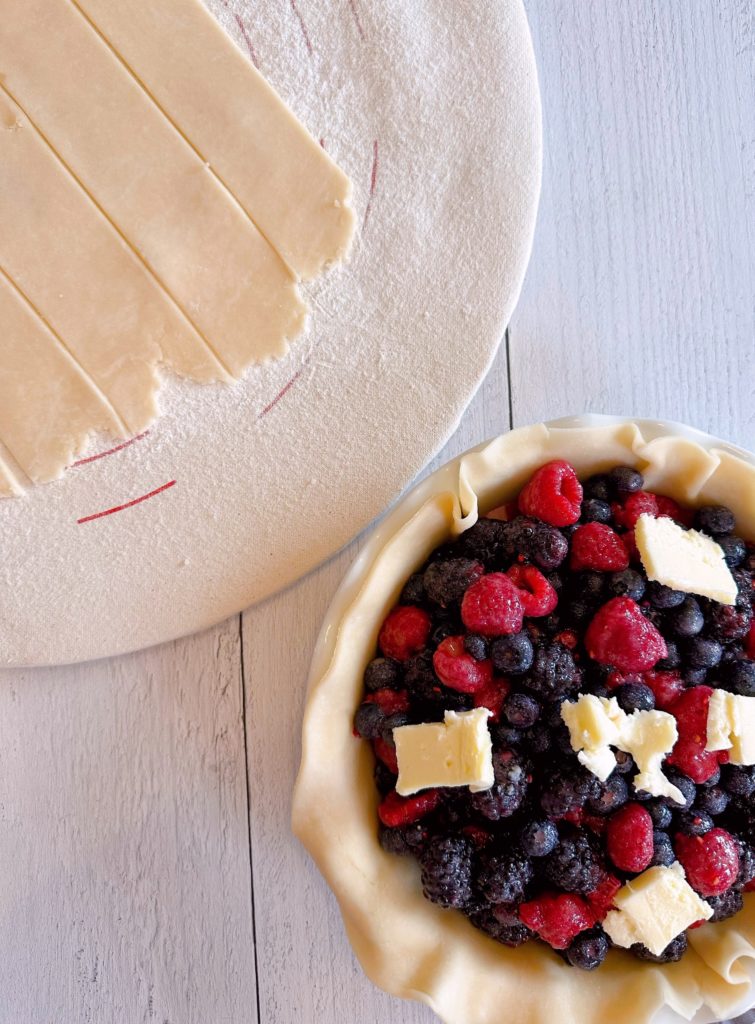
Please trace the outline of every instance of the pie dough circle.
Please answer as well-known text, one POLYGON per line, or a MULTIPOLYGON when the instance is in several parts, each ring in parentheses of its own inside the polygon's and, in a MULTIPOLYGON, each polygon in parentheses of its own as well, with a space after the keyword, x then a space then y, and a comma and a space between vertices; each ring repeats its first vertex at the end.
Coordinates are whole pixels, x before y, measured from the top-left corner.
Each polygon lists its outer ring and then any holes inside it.
POLYGON ((386 992, 428 1003, 446 1024, 502 1024, 502 1006, 510 1024, 645 1024, 693 1019, 701 1024, 740 1013, 750 1005, 755 955, 755 897, 746 897, 744 909, 735 918, 690 932, 690 951, 679 964, 654 966, 615 950, 597 973, 587 974, 571 968, 539 942, 509 950, 475 929, 461 913, 441 909, 422 897, 417 862, 383 852, 376 839, 377 795, 372 778, 372 755, 367 744, 352 737, 352 720, 362 692, 362 672, 374 653, 380 625, 408 577, 442 540, 467 530, 483 512, 513 498, 534 469, 553 458, 567 458, 583 476, 620 464, 635 465, 643 472, 648 489, 658 489, 684 503, 727 503, 737 515, 737 528, 746 536, 755 537, 755 456, 685 426, 649 421, 592 416, 516 429, 455 459, 414 489, 377 530, 343 582, 328 613, 314 656, 303 726, 302 759, 294 796, 293 830, 308 849, 338 899, 350 941, 367 975, 386 992))

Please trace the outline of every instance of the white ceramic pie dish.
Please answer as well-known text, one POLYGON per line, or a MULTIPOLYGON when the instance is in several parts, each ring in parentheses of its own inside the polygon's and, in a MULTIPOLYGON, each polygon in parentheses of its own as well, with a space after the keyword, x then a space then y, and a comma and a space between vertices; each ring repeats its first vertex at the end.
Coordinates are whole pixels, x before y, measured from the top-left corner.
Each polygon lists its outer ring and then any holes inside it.
POLYGON ((589 415, 518 429, 475 448, 450 462, 413 489, 379 525, 343 581, 332 602, 314 652, 303 729, 302 761, 294 795, 293 829, 317 863, 339 901, 349 939, 367 975, 387 992, 427 1003, 448 1024, 647 1024, 670 1024, 684 1020, 705 1024, 742 1013, 755 999, 755 897, 746 898, 744 910, 733 919, 690 932, 690 952, 677 964, 653 966, 616 951, 593 975, 575 970, 538 942, 509 950, 479 932, 460 913, 440 909, 422 896, 416 862, 385 853, 377 842, 377 795, 372 779, 372 755, 367 744, 352 737, 352 719, 361 695, 363 669, 374 653, 379 626, 407 578, 443 539, 469 528, 483 512, 513 497, 534 469, 555 456, 569 459, 583 476, 619 463, 636 465, 646 476, 646 485, 689 504, 722 503, 733 508, 742 534, 755 538, 755 455, 679 423, 589 415))

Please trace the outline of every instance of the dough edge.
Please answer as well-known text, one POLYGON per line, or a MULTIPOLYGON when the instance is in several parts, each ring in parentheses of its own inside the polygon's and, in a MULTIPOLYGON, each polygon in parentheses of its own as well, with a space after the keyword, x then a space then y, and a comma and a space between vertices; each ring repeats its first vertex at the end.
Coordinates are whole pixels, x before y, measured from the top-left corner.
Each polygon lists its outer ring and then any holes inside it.
POLYGON ((645 473, 647 486, 691 504, 726 503, 736 512, 738 530, 755 538, 755 458, 671 432, 647 438, 637 421, 608 419, 596 426, 538 425, 516 429, 454 460, 412 491, 386 519, 348 573, 334 599, 314 655, 303 724, 301 765, 294 793, 292 825, 338 899, 349 939, 368 977, 387 992, 427 1003, 446 1024, 500 1024, 503 1018, 522 1024, 544 1024, 555 1019, 564 1024, 641 1024, 649 1021, 666 1005, 687 1020, 704 1007, 719 1019, 743 1010, 749 996, 755 956, 755 898, 746 899, 744 909, 735 918, 690 932, 690 951, 680 963, 660 966, 639 963, 628 954, 614 952, 596 975, 577 971, 536 943, 509 950, 477 930, 461 914, 439 908, 422 897, 417 863, 383 852, 376 840, 377 795, 372 780, 372 755, 367 744, 352 737, 352 718, 360 697, 363 667, 374 654, 380 623, 399 595, 404 580, 444 538, 464 532, 486 511, 514 496, 536 466, 559 456, 573 462, 581 476, 620 463, 635 465, 645 473))

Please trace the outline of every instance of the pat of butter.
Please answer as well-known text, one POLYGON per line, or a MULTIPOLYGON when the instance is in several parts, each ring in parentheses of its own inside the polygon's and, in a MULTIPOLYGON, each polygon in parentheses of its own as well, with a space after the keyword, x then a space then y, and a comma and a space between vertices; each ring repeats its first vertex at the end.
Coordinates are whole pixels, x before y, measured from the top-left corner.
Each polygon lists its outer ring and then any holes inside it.
POLYGON ((706 751, 729 750, 730 763, 741 765, 755 765, 755 698, 739 695, 716 689, 711 695, 708 708, 706 751))
POLYGON ((489 789, 494 781, 491 739, 487 724, 490 713, 485 707, 465 712, 445 711, 444 722, 402 726, 393 730, 399 771, 396 792, 404 797, 430 787, 468 786, 472 792, 489 789))
POLYGON ((734 605, 737 595, 737 585, 725 560, 721 547, 711 538, 695 530, 685 530, 668 517, 655 518, 644 513, 638 519, 635 529, 635 540, 648 578, 676 590, 703 596, 727 605, 734 605))
POLYGON ((569 730, 571 744, 582 764, 603 782, 616 767, 616 759, 611 746, 632 754, 639 770, 634 779, 635 789, 643 790, 654 796, 667 796, 680 803, 684 803, 684 796, 664 775, 661 768, 664 757, 672 750, 678 736, 675 717, 663 711, 636 711, 628 716, 619 706, 616 698, 604 698, 589 694, 580 694, 576 702, 564 702, 561 708, 561 715, 569 730))
POLYGON ((687 883, 682 865, 676 862, 669 867, 659 866, 648 869, 621 888, 614 898, 616 909, 609 911, 603 922, 603 928, 615 944, 627 948, 636 943, 641 943, 658 956, 676 936, 698 920, 709 920, 714 911, 687 883))

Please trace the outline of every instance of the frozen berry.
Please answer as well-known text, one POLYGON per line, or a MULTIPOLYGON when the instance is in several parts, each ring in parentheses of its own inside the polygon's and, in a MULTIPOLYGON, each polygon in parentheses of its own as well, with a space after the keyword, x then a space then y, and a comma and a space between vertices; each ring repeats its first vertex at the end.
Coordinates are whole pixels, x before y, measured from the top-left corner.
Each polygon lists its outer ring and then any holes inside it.
POLYGON ((743 909, 744 903, 741 892, 734 889, 729 890, 717 896, 712 895, 706 896, 706 901, 714 912, 709 921, 714 923, 728 919, 743 909))
POLYGON ((658 503, 655 495, 641 490, 630 494, 619 504, 613 506, 614 517, 617 523, 627 529, 633 529, 641 515, 646 514, 656 518, 659 514, 658 503))
POLYGON ((515 564, 506 572, 519 591, 525 617, 540 617, 549 615, 556 607, 558 603, 558 594, 546 577, 535 566, 515 564))
POLYGON ((664 639, 658 631, 643 615, 638 605, 630 599, 617 597, 612 599, 600 608, 588 627, 585 637, 585 644, 590 657, 604 664, 612 664, 622 672, 634 672, 650 669, 667 653, 664 639))
POLYGON ((752 618, 752 612, 747 608, 723 605, 713 601, 707 615, 709 631, 712 636, 725 641, 738 640, 747 636, 750 630, 752 618))
POLYGON ((683 649, 686 662, 692 667, 708 669, 716 667, 721 660, 722 650, 721 644, 714 639, 696 636, 686 642, 683 649))
POLYGON ((655 698, 653 690, 645 684, 627 683, 618 687, 615 693, 618 703, 622 710, 629 714, 637 710, 647 711, 655 709, 655 698))
POLYGON ((484 860, 478 875, 477 883, 481 892, 491 904, 518 904, 523 901, 527 887, 533 876, 533 870, 531 862, 527 856, 516 851, 508 851, 504 853, 494 853, 484 860))
POLYGON ((585 497, 592 499, 597 499, 604 502, 608 501, 612 494, 613 489, 609 479, 608 474, 603 473, 590 476, 584 483, 583 488, 585 497))
POLYGON ((719 895, 731 887, 737 879, 739 868, 739 847, 736 839, 726 829, 714 828, 701 836, 687 836, 677 832, 674 842, 675 851, 691 886, 703 897, 719 895))
POLYGON ((528 671, 532 664, 534 656, 532 641, 526 631, 496 638, 491 645, 491 657, 495 670, 505 675, 517 675, 528 671))
POLYGON ((368 665, 364 674, 364 685, 366 690, 370 692, 386 688, 394 689, 400 685, 401 671, 398 663, 390 659, 380 657, 372 660, 368 665))
POLYGON ((700 686, 706 682, 708 670, 704 668, 694 667, 685 667, 682 672, 682 678, 686 688, 690 688, 700 686))
POLYGON ((666 829, 672 823, 672 812, 670 807, 661 800, 651 800, 645 805, 651 817, 655 829, 666 829))
POLYGON ((595 916, 588 903, 577 895, 569 893, 552 893, 544 892, 534 899, 520 906, 519 915, 524 924, 539 935, 541 939, 556 949, 566 949, 579 933, 591 928, 595 923, 595 916))
POLYGON ((596 888, 604 874, 603 862, 594 839, 585 831, 576 831, 563 837, 555 849, 547 858, 544 864, 544 876, 552 885, 560 889, 585 895, 596 888))
POLYGON ((393 854, 402 855, 418 851, 430 835, 422 823, 417 822, 403 827, 380 827, 380 844, 385 851, 393 854))
POLYGON ((443 907, 464 908, 472 899, 472 877, 473 845, 468 839, 458 836, 436 836, 428 842, 421 854, 422 880, 423 892, 427 898, 443 907))
POLYGON ((686 597, 680 606, 671 612, 669 616, 670 627, 677 636, 684 637, 692 637, 700 633, 705 623, 704 617, 699 604, 695 598, 686 597))
POLYGON ((464 648, 475 660, 480 661, 486 660, 489 656, 489 647, 486 639, 476 634, 467 634, 464 639, 464 648))
POLYGON ((717 541, 723 552, 725 561, 730 568, 736 568, 741 565, 745 558, 746 554, 746 547, 744 542, 741 538, 734 536, 728 536, 724 537, 718 537, 717 541))
POLYGON ((440 790, 430 789, 409 797, 401 797, 394 790, 387 795, 378 808, 378 812, 381 822, 388 827, 395 827, 407 825, 419 820, 436 808, 441 798, 440 790))
POLYGON ((729 663, 721 671, 723 685, 729 690, 734 693, 750 697, 755 696, 755 661, 747 659, 729 663))
POLYGON ((525 759, 508 749, 493 754, 494 784, 489 789, 471 794, 470 799, 472 805, 479 814, 492 821, 497 821, 511 816, 521 807, 527 791, 528 783, 528 769, 525 759))
POLYGON ((559 834, 555 823, 546 818, 530 822, 521 829, 520 836, 520 844, 525 853, 532 857, 538 858, 547 856, 554 850, 559 840, 559 834))
POLYGON ((541 709, 540 705, 534 698, 527 694, 519 692, 509 694, 503 705, 503 713, 510 724, 517 728, 528 728, 536 722, 540 714, 541 709))
POLYGON ((711 535, 730 534, 735 528, 735 518, 730 509, 724 506, 709 505, 700 507, 696 512, 694 518, 694 524, 695 528, 711 535))
POLYGON ((505 549, 508 559, 515 559, 522 556, 544 570, 556 569, 566 558, 569 548, 567 540, 558 529, 538 520, 519 515, 514 521, 505 524, 505 549))
POLYGON ((682 694, 671 707, 670 711, 676 719, 678 732, 678 739, 667 759, 668 763, 677 766, 684 774, 697 783, 705 782, 717 769, 720 758, 719 752, 706 751, 708 707, 712 690, 705 686, 697 686, 682 694))
POLYGON ((645 945, 637 943, 631 946, 631 952, 635 954, 639 959, 659 964, 677 962, 681 959, 687 949, 688 944, 686 932, 682 932, 669 943, 660 954, 654 954, 645 945))
POLYGON ((461 606, 461 616, 465 626, 473 632, 487 637, 518 633, 522 627, 524 612, 519 590, 507 575, 500 573, 490 573, 471 585, 464 595, 461 606))
POLYGON ((659 609, 666 610, 680 606, 685 601, 686 595, 684 592, 675 590, 663 584, 651 580, 647 585, 645 595, 652 606, 659 609))
POLYGON ((501 908, 494 906, 492 909, 478 912, 470 916, 471 923, 495 940, 508 947, 514 948, 533 938, 533 933, 516 919, 514 923, 510 923, 506 920, 501 920, 495 912, 501 908))
POLYGON ((580 507, 583 495, 582 487, 572 466, 563 460, 554 460, 536 471, 519 495, 519 508, 525 515, 535 517, 553 526, 564 527, 577 522, 580 516, 580 507))
POLYGON ((407 581, 402 590, 399 603, 402 605, 418 605, 423 603, 426 597, 424 587, 423 578, 423 574, 419 573, 414 573, 407 581))
POLYGON ((524 685, 545 700, 556 700, 578 689, 582 679, 581 671, 577 666, 571 651, 559 642, 538 645, 535 652, 532 666, 523 681, 524 685))
POLYGON ((376 704, 363 702, 358 708, 354 718, 354 728, 357 734, 365 739, 373 739, 380 736, 385 716, 381 708, 376 704))
POLYGON ((746 887, 751 885, 755 876, 755 850, 752 845, 744 841, 740 840, 740 865, 736 883, 735 883, 738 888, 747 890, 746 887))
POLYGON ((482 687, 476 690, 473 695, 474 706, 487 708, 491 713, 490 722, 499 722, 504 705, 512 685, 507 679, 494 677, 482 687))
POLYGON ((642 490, 644 483, 643 475, 631 467, 625 466, 616 466, 609 472, 608 477, 610 484, 617 492, 634 493, 642 490))
MULTIPOLYGON (((397 757, 394 743, 381 735, 373 740, 373 749, 377 758, 389 771, 395 777, 398 773, 398 768, 397 757)), ((388 790, 393 787, 387 787, 388 790)))
POLYGON ((436 561, 430 564, 423 574, 423 582, 425 593, 429 599, 444 608, 461 600, 468 587, 482 577, 486 569, 480 561, 464 558, 453 559, 436 561))
POLYGON ((592 522, 578 527, 571 540, 571 549, 570 566, 573 571, 588 569, 604 572, 614 572, 626 569, 630 563, 627 551, 620 537, 608 525, 592 522))
POLYGON ((678 669, 681 665, 681 657, 678 644, 674 641, 666 639, 667 653, 666 657, 660 660, 656 665, 656 669, 662 671, 668 671, 678 669))
POLYGON ((612 516, 611 508, 609 503, 595 498, 589 498, 582 501, 581 516, 583 522, 591 522, 608 523, 612 516))
POLYGON ((492 678, 492 666, 489 661, 477 662, 464 648, 464 639, 460 635, 444 639, 434 653, 432 661, 434 670, 441 682, 450 688, 465 693, 473 693, 488 684, 492 678))
POLYGON ((608 815, 627 802, 629 792, 627 784, 620 774, 614 774, 600 784, 600 790, 598 794, 588 800, 586 806, 590 813, 600 816, 608 815))
POLYGON ((713 828, 713 820, 709 814, 699 809, 695 808, 679 813, 676 818, 676 825, 680 833, 689 836, 698 836, 703 835, 708 832, 713 828))
POLYGON ((755 767, 729 764, 723 768, 721 782, 724 789, 731 794, 748 800, 755 792, 755 767))
POLYGON ((585 769, 579 766, 556 768, 543 779, 543 787, 540 798, 541 807, 550 818, 559 818, 571 811, 583 807, 587 800, 599 794, 599 780, 585 769))
POLYGON ((691 779, 681 772, 671 768, 664 769, 664 773, 671 784, 675 786, 683 796, 683 802, 678 802, 675 797, 666 797, 662 798, 670 807, 674 811, 688 810, 691 807, 695 799, 697 791, 696 785, 691 779))
POLYGON ((584 970, 590 971, 595 969, 601 965, 605 959, 609 948, 609 941, 602 929, 596 928, 580 933, 572 942, 566 950, 566 957, 571 966, 584 970))
POLYGON ((655 698, 655 706, 661 710, 666 711, 684 691, 684 684, 678 673, 671 671, 650 670, 642 674, 643 683, 652 690, 655 698))
POLYGON ((714 817, 718 816, 724 812, 729 802, 729 796, 725 790, 718 786, 713 786, 709 788, 701 788, 698 792, 694 806, 700 810, 714 817))
POLYGON ((494 519, 481 517, 471 528, 464 532, 460 540, 460 548, 467 557, 480 560, 489 568, 496 566, 507 555, 507 523, 494 519))
POLYGON ((619 809, 609 820, 606 835, 606 846, 610 859, 619 869, 630 872, 642 872, 649 864, 653 855, 653 824, 649 812, 638 803, 630 803, 619 809))
POLYGON ((402 663, 425 646, 431 630, 431 621, 429 615, 423 610, 414 606, 408 605, 397 607, 389 613, 380 631, 378 642, 383 655, 402 663))
POLYGON ((629 568, 613 573, 609 578, 607 584, 607 591, 610 596, 625 597, 638 602, 643 598, 645 590, 645 580, 639 572, 629 568))
POLYGON ((655 829, 653 833, 653 854, 650 862, 650 866, 670 866, 675 862, 676 857, 671 840, 667 833, 659 829, 655 829))

